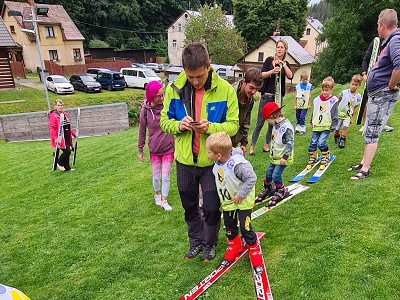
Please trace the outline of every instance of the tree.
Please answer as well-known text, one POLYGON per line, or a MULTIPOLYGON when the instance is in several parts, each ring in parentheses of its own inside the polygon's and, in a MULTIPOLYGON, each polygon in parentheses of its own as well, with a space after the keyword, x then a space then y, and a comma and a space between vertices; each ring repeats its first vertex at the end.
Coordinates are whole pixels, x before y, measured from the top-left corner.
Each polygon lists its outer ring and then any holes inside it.
POLYGON ((321 0, 321 1, 308 7, 307 10, 307 15, 313 17, 313 18, 318 20, 322 23, 324 23, 326 19, 327 19, 331 16, 330 15, 329 7, 326 0, 321 0))
POLYGON ((302 37, 306 27, 307 5, 307 0, 275 0, 254 1, 242 0, 233 0, 234 18, 235 25, 237 29, 246 40, 250 48, 252 48, 260 43, 268 37, 272 35, 276 28, 276 20, 280 18, 280 35, 289 35, 298 40, 302 37))
POLYGON ((96 38, 92 39, 89 43, 89 47, 92 48, 108 48, 111 46, 106 42, 96 38))
POLYGON ((398 0, 377 1, 371 0, 361 0, 357 2, 350 0, 344 0, 340 1, 332 0, 327 0, 331 13, 331 18, 326 21, 322 38, 328 42, 328 47, 323 50, 313 68, 313 75, 314 81, 320 81, 326 76, 330 75, 339 83, 345 83, 349 81, 354 74, 360 72, 362 58, 370 43, 377 34, 377 22, 380 11, 386 8, 396 8, 400 5, 398 0))
POLYGON ((221 7, 212 7, 205 5, 199 9, 200 15, 198 16, 192 16, 186 25, 185 34, 185 43, 187 44, 193 42, 202 42, 206 44, 212 62, 216 64, 222 64, 233 65, 243 54, 245 45, 244 40, 228 23, 227 19, 222 11, 221 7))

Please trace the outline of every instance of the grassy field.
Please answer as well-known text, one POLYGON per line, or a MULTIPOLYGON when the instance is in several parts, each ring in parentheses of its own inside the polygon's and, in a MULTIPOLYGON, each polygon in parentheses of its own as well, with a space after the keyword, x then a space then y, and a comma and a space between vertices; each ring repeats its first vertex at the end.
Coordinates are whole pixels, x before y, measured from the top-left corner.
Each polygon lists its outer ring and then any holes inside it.
MULTIPOLYGON (((169 201, 174 210, 166 212, 154 205, 148 154, 144 163, 137 161, 137 127, 120 133, 81 139, 75 172, 50 172, 52 157, 49 142, 0 143, 0 213, 0 282, 20 289, 34 300, 177 299, 211 271, 221 262, 226 245, 222 227, 215 260, 206 264, 198 260, 184 261, 182 257, 188 246, 183 213, 176 187, 175 166, 172 171, 169 201)), ((383 133, 377 154, 373 163, 370 178, 352 183, 347 167, 358 162, 362 155, 363 143, 357 126, 351 125, 346 148, 340 150, 333 142, 333 136, 329 138, 330 151, 338 156, 322 179, 309 189, 278 208, 254 220, 254 229, 267 232, 262 244, 274 299, 400 299, 400 235, 398 193, 399 180, 397 175, 395 155, 400 147, 398 136, 400 109, 398 105, 388 123, 396 128, 392 133, 383 133)), ((249 263, 246 257, 209 289, 201 299, 232 300, 255 299, 249 263)), ((285 182, 303 169, 307 159, 307 149, 311 134, 309 128, 305 136, 296 136, 295 162, 283 172, 285 182)), ((264 129, 257 145, 255 157, 249 157, 258 176, 257 191, 261 188, 261 179, 264 175, 269 155, 261 152, 264 129)), ((292 95, 287 95, 284 113, 293 122, 292 95)), ((257 111, 257 104, 253 112, 252 129, 257 111)))

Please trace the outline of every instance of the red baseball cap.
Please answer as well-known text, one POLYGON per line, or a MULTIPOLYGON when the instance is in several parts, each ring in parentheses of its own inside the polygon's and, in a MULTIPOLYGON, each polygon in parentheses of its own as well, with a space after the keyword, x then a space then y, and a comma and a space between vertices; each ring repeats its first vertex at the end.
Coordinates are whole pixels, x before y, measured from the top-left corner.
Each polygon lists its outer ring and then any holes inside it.
POLYGON ((274 113, 278 111, 279 110, 281 110, 284 106, 284 104, 281 108, 277 103, 273 102, 269 102, 265 104, 262 110, 262 116, 265 121, 268 117, 269 117, 274 113))

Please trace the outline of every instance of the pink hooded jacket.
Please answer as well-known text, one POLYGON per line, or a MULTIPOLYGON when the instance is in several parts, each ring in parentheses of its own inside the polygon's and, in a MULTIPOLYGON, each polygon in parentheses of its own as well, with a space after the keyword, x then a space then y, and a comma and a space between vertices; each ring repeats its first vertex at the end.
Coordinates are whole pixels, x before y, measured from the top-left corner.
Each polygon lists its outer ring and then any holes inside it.
MULTIPOLYGON (((50 112, 49 117, 49 122, 50 142, 51 147, 55 148, 56 146, 56 141, 58 137, 58 133, 60 124, 60 116, 56 109, 50 112)), ((65 149, 65 143, 64 136, 63 136, 61 141, 60 148, 61 149, 65 149)), ((74 132, 71 128, 71 138, 70 143, 72 146, 72 136, 76 136, 75 131, 74 132)), ((68 120, 70 120, 69 117, 65 111, 64 112, 64 117, 68 120)))

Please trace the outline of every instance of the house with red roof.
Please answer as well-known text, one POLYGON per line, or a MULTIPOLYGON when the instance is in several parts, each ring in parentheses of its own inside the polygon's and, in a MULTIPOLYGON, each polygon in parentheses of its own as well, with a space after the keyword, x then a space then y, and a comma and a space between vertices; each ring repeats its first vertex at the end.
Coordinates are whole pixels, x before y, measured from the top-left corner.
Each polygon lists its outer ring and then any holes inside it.
MULTIPOLYGON (((38 33, 40 41, 40 48, 43 59, 55 62, 60 65, 79 65, 84 64, 83 45, 84 38, 62 5, 54 5, 48 4, 48 15, 41 16, 37 16, 38 33)), ((5 1, 1 10, 1 16, 14 41, 22 48, 22 53, 25 67, 35 72, 41 65, 36 44, 35 34, 23 30, 33 30, 34 28, 32 20, 31 5, 35 5, 33 0, 29 0, 30 3, 23 2, 5 1), (10 10, 21 12, 22 16, 7 16, 10 10)))

